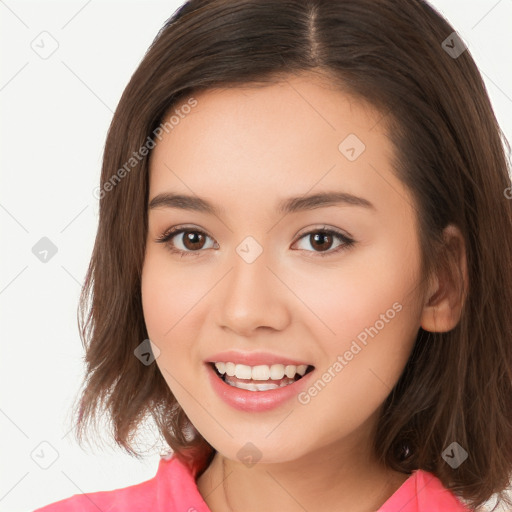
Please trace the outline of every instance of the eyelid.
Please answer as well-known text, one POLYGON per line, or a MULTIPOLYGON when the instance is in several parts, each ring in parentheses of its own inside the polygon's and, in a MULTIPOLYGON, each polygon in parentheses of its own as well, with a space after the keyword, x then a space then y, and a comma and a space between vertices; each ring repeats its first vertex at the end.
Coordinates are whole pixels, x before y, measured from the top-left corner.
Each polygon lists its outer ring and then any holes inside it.
POLYGON ((356 243, 355 239, 350 235, 341 231, 337 228, 330 227, 326 225, 311 228, 297 236, 297 241, 293 245, 297 243, 305 237, 312 234, 320 232, 329 234, 341 240, 343 242, 339 246, 332 250, 322 251, 311 251, 300 249, 302 251, 308 253, 308 257, 327 257, 333 255, 338 254, 342 251, 346 250, 356 243))
POLYGON ((321 224, 313 227, 306 228, 306 231, 301 231, 296 235, 297 239, 300 239, 307 235, 314 233, 320 232, 324 232, 338 235, 343 238, 348 239, 353 239, 353 237, 348 233, 338 228, 332 227, 325 224, 321 224))
MULTIPOLYGON (((299 250, 313 255, 322 257, 336 254, 349 248, 356 243, 352 236, 347 234, 336 228, 330 227, 326 225, 313 227, 300 234, 296 235, 296 240, 291 246, 295 245, 302 239, 309 235, 320 232, 332 235, 342 241, 342 244, 337 247, 333 250, 321 251, 311 251, 300 249, 299 250)), ((206 250, 202 249, 195 251, 185 251, 176 248, 169 242, 176 236, 187 231, 199 233, 213 240, 217 250, 219 245, 215 240, 202 229, 194 226, 186 225, 177 225, 168 229, 160 236, 155 239, 155 242, 164 244, 172 253, 176 253, 182 256, 199 256, 206 250)))
POLYGON ((180 233, 184 231, 191 231, 198 232, 207 236, 209 236, 205 231, 200 228, 194 226, 186 225, 176 225, 164 231, 163 234, 156 238, 154 242, 164 242, 168 239, 175 235, 180 233))
MULTIPOLYGON (((160 236, 155 239, 155 243, 163 243, 167 249, 173 253, 178 254, 182 256, 199 256, 204 252, 203 248, 197 251, 184 251, 173 246, 170 242, 174 237, 184 232, 194 232, 199 233, 213 240, 215 239, 206 233, 203 229, 188 225, 177 225, 168 229, 160 236)), ((218 248, 218 243, 214 240, 214 245, 216 244, 218 248)))

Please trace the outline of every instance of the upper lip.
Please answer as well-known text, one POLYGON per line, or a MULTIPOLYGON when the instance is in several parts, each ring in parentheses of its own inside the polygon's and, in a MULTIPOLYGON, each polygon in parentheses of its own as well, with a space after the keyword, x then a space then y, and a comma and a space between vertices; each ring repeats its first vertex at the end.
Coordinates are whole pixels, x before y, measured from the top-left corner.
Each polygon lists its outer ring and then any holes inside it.
POLYGON ((231 362, 237 364, 244 364, 248 366, 267 365, 280 364, 297 366, 302 365, 310 366, 310 363, 288 358, 288 357, 266 352, 243 352, 232 350, 214 354, 205 361, 209 363, 224 362, 231 362))

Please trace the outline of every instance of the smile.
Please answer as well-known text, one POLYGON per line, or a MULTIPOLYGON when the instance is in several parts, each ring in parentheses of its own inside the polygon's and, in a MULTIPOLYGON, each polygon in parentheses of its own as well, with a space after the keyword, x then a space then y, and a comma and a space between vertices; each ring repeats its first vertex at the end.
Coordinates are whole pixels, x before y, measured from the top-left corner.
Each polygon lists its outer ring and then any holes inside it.
POLYGON ((242 364, 236 364, 232 362, 216 362, 214 365, 217 375, 225 382, 231 386, 241 389, 258 392, 267 391, 287 386, 295 382, 301 378, 314 368, 309 365, 288 365, 280 364, 251 366, 242 364))
POLYGON ((269 352, 228 350, 211 355, 204 361, 212 391, 225 403, 235 409, 246 412, 263 412, 272 410, 289 403, 305 389, 315 375, 315 366, 308 364, 306 359, 292 359, 286 355, 269 352))

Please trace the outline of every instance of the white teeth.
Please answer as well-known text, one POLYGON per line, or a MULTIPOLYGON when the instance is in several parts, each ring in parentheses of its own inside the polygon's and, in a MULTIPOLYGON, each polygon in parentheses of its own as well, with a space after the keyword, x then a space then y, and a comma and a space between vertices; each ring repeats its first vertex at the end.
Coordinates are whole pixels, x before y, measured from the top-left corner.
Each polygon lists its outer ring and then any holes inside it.
POLYGON ((248 383, 242 382, 227 382, 227 383, 234 387, 251 391, 265 391, 275 389, 281 387, 274 383, 262 384, 257 384, 252 382, 248 383))
POLYGON ((251 371, 252 379, 255 380, 268 380, 270 377, 270 370, 269 366, 265 365, 258 365, 251 368, 252 367, 248 367, 251 371))
POLYGON ((251 367, 244 365, 240 364, 236 364, 235 371, 235 376, 240 379, 243 379, 250 380, 252 372, 251 371, 251 367))
POLYGON ((287 365, 285 368, 285 372, 287 377, 292 378, 294 377, 297 369, 298 368, 292 365, 287 365))
MULTIPOLYGON (((283 378, 285 373, 285 369, 284 365, 280 364, 275 364, 270 367, 270 379, 275 380, 279 380, 283 378)), ((295 377, 293 375, 291 378, 295 377)))
POLYGON ((230 376, 234 376, 235 374, 235 370, 236 366, 235 364, 231 362, 227 362, 225 366, 225 370, 227 375, 230 376))
POLYGON ((218 362, 214 364, 216 365, 215 366, 219 372, 219 373, 224 374, 226 371, 226 364, 223 362, 218 362))
POLYGON ((299 373, 299 375, 304 376, 306 372, 307 368, 307 365, 299 365, 297 368, 297 373, 299 373))
POLYGON ((294 381, 290 379, 286 379, 282 381, 279 385, 275 383, 260 383, 260 384, 253 382, 243 382, 239 381, 233 382, 229 379, 226 379, 226 383, 234 387, 251 391, 266 391, 275 389, 286 386, 293 383, 294 381))
POLYGON ((235 364, 231 362, 216 362, 215 367, 221 375, 225 374, 231 377, 235 376, 239 379, 264 381, 269 380, 282 380, 285 376, 291 379, 297 374, 304 376, 308 367, 307 365, 284 365, 282 364, 250 366, 241 364, 235 364))

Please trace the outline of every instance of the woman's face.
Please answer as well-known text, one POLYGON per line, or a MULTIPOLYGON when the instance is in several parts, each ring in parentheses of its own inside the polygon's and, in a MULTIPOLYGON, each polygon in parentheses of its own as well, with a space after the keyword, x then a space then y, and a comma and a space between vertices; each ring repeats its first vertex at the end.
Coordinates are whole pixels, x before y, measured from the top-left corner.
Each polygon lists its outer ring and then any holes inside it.
POLYGON ((275 85, 258 88, 239 88, 202 91, 186 108, 174 107, 179 112, 151 155, 147 245, 142 278, 142 298, 146 325, 162 375, 195 427, 216 450, 232 460, 290 461, 326 447, 350 448, 367 441, 381 405, 402 373, 421 323, 420 251, 413 199, 391 169, 392 146, 379 121, 383 115, 312 77, 304 74, 275 85), (156 241, 174 227, 187 228, 164 243, 156 241), (216 361, 220 369, 236 375, 221 378, 213 368, 216 361))

